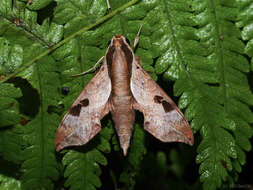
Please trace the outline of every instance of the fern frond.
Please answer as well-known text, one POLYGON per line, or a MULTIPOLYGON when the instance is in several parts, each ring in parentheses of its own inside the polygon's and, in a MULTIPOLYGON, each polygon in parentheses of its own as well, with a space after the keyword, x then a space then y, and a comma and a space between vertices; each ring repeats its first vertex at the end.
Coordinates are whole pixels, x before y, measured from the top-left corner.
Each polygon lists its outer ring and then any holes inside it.
POLYGON ((54 1, 52 0, 34 0, 30 3, 29 4, 29 0, 26 6, 28 9, 33 10, 39 10, 46 7, 48 5, 52 2, 54 1))
POLYGON ((6 83, 7 84, 1 84, 0 87, 0 106, 1 104, 0 113, 0 127, 3 127, 12 125, 16 124, 20 122, 19 107, 19 105, 16 99, 22 96, 22 93, 20 89, 14 87, 14 86, 15 85, 6 83))
POLYGON ((60 119, 58 115, 48 113, 48 106, 53 105, 57 105, 58 101, 58 92, 54 85, 59 85, 58 76, 55 72, 57 70, 55 65, 53 59, 49 57, 45 57, 44 59, 40 60, 38 64, 33 67, 34 71, 28 79, 33 86, 33 87, 37 89, 40 95, 40 108, 39 112, 35 118, 26 125, 25 132, 25 137, 28 141, 27 144, 29 145, 24 151, 24 162, 22 166, 24 173, 22 177, 22 184, 25 189, 38 189, 42 188, 49 189, 53 189, 53 185, 52 180, 56 180, 59 175, 58 168, 54 152, 54 143, 55 131, 60 119))
MULTIPOLYGON (((0 28, 2 28, 0 34, 4 35, 10 42, 21 45, 24 49, 25 54, 29 55, 30 51, 27 50, 31 44, 36 43, 40 44, 43 47, 49 48, 60 40, 63 34, 63 27, 54 23, 50 23, 49 18, 43 21, 42 25, 37 24, 37 13, 26 8, 26 4, 20 1, 2 0, 0 2, 0 28)), ((28 61, 35 56, 34 52, 28 59, 25 59, 25 61, 28 61)), ((43 7, 42 5, 39 6, 43 7)), ((26 56, 23 57, 27 58, 26 56)), ((36 7, 36 2, 35 5, 36 7)), ((29 3, 28 6, 29 8, 29 3)))
POLYGON ((110 153, 111 151, 111 147, 110 142, 112 138, 113 133, 114 133, 112 121, 110 119, 104 128, 103 126, 103 130, 99 133, 99 139, 100 143, 98 144, 97 149, 104 153, 110 153))
POLYGON ((240 3, 238 6, 239 8, 238 19, 236 23, 236 26, 242 30, 241 35, 243 40, 247 41, 247 42, 245 49, 245 53, 251 58, 251 62, 252 64, 253 48, 252 50, 253 44, 253 33, 251 28, 252 24, 252 17, 253 19, 252 10, 252 2, 250 1, 240 1, 240 3))
POLYGON ((252 136, 252 131, 248 125, 252 122, 252 113, 249 109, 249 105, 253 104, 253 97, 248 85, 247 78, 244 73, 249 71, 249 65, 247 59, 243 57, 244 46, 240 38, 240 32, 233 23, 236 19, 238 9, 235 2, 228 4, 224 2, 187 2, 183 1, 178 2, 170 1, 162 5, 165 13, 160 13, 160 20, 159 27, 163 22, 163 27, 156 30, 154 38, 160 34, 160 41, 154 40, 154 51, 162 53, 156 65, 156 69, 158 73, 166 71, 164 77, 168 79, 177 79, 175 86, 175 94, 179 95, 182 94, 180 101, 180 108, 186 108, 186 117, 192 121, 191 124, 195 132, 200 131, 203 139, 198 149, 197 163, 201 163, 199 171, 201 175, 200 179, 204 184, 204 189, 215 189, 221 186, 222 182, 226 180, 229 175, 229 172, 233 169, 234 161, 238 164, 237 159, 245 154, 239 149, 249 150, 251 147, 248 139, 252 136), (248 136, 243 134, 247 131, 248 136), (155 44, 161 44, 159 47, 155 44), (241 130, 245 132, 241 134, 241 130))
POLYGON ((66 24, 64 28, 64 33, 65 37, 68 36, 73 33, 95 21, 95 20, 104 16, 107 10, 106 1, 101 0, 75 1, 61 0, 57 2, 57 6, 56 8, 53 21, 57 23, 62 25, 66 24))
POLYGON ((49 189, 53 189, 53 185, 52 180, 57 180, 59 173, 57 169, 57 165, 54 153, 54 148, 53 144, 55 135, 53 131, 58 122, 57 122, 59 118, 45 113, 41 110, 36 118, 33 120, 26 126, 30 133, 28 134, 30 146, 25 149, 24 153, 24 162, 22 166, 24 173, 21 179, 23 185, 25 189, 38 189, 42 188, 49 189))
POLYGON ((22 136, 24 132, 23 131, 23 126, 22 126, 18 124, 16 125, 8 128, 4 128, 0 130, 0 155, 6 160, 19 164, 23 160, 22 151, 22 136))
MULTIPOLYGON (((253 134, 252 127, 248 124, 252 122, 252 118, 251 112, 246 105, 238 102, 235 105, 235 107, 238 103, 243 110, 245 114, 236 115, 237 119, 237 125, 239 126, 235 135, 237 142, 237 147, 236 147, 238 154, 238 160, 234 160, 233 164, 236 171, 241 173, 241 165, 244 165, 246 162, 246 156, 244 150, 247 151, 251 150, 251 144, 249 140, 253 134)), ((241 1, 237 3, 239 8, 238 19, 235 25, 242 31, 241 34, 242 39, 247 42, 246 47, 245 45, 244 51, 251 59, 251 71, 253 68, 253 63, 252 59, 253 55, 253 30, 251 29, 252 23, 252 7, 253 3, 250 1, 241 1)), ((238 98, 242 101, 252 105, 252 100, 247 89, 246 80, 247 80, 244 76, 244 84, 240 84, 236 85, 240 88, 240 92, 237 92, 236 94, 238 98), (239 93, 244 96, 239 98, 239 93)), ((234 112, 236 111, 238 112, 233 114, 243 113, 233 108, 234 112)))
POLYGON ((135 124, 131 142, 131 146, 130 146, 126 162, 125 163, 125 167, 123 172, 121 173, 119 181, 122 183, 124 183, 126 188, 129 189, 134 189, 135 187, 136 182, 135 178, 142 173, 141 170, 141 166, 144 156, 147 152, 147 150, 145 146, 145 134, 144 129, 137 124, 135 124))
POLYGON ((22 138, 20 134, 22 133, 22 126, 17 125, 21 122, 21 116, 19 112, 19 104, 16 99, 22 96, 22 93, 20 89, 16 88, 15 88, 13 84, 6 83, 0 85, 0 103, 1 107, 0 112, 0 128, 1 126, 0 135, 0 153, 3 157, 4 159, 18 163, 22 160, 21 155, 21 144, 22 138), (12 126, 15 125, 14 127, 9 127, 12 126))
POLYGON ((100 168, 98 164, 106 165, 107 163, 106 159, 101 152, 96 149, 94 149, 84 153, 75 151, 73 150, 70 151, 66 154, 65 155, 63 159, 63 164, 68 167, 66 167, 64 176, 68 178, 65 184, 65 186, 69 187, 70 185, 70 190, 77 190, 82 189, 93 190, 101 186, 101 183, 98 177, 101 173, 101 172, 100 168))
MULTIPOLYGON (((40 97, 40 110, 38 114, 29 124, 24 127, 24 138, 27 142, 23 143, 27 146, 22 156, 24 163, 22 164, 24 175, 20 178, 25 189, 53 189, 53 185, 52 180, 56 180, 59 174, 57 170, 57 165, 54 153, 54 148, 53 144, 56 127, 59 121, 59 117, 56 115, 47 113, 49 105, 58 105, 58 92, 56 88, 58 77, 56 73, 57 69, 54 64, 54 61, 50 57, 46 57, 37 63, 39 64, 31 67, 19 75, 20 76, 28 80, 39 93, 40 97)), ((2 39, 2 43, 7 47, 4 55, 2 65, 5 67, 0 71, 5 73, 10 72, 22 65, 33 58, 46 48, 50 47, 61 39, 63 34, 63 27, 54 23, 50 23, 47 19, 41 25, 37 24, 37 13, 27 9, 24 3, 19 1, 8 1, 0 1, 0 18, 1 33, 6 39, 2 39)), ((13 151, 15 146, 9 148, 13 151)))
POLYGON ((14 44, 9 42, 6 38, 2 37, 0 37, 0 56, 1 54, 0 63, 0 74, 4 74, 12 72, 21 65, 22 65, 23 57, 23 48, 18 44, 14 44))
POLYGON ((113 133, 112 126, 111 122, 109 122, 106 127, 104 127, 100 134, 90 143, 84 147, 84 152, 80 152, 73 150, 68 151, 64 156, 62 161, 64 166, 66 166, 65 170, 64 175, 67 179, 65 183, 65 187, 70 187, 70 190, 77 190, 82 189, 93 190, 101 186, 101 182, 99 178, 101 174, 101 170, 99 164, 103 165, 107 165, 107 160, 101 152, 102 151, 106 153, 110 153, 110 146, 109 141, 113 133))
POLYGON ((141 163, 142 160, 147 151, 145 145, 145 134, 144 129, 139 126, 140 125, 136 125, 138 124, 134 125, 134 130, 131 143, 130 150, 129 148, 128 158, 127 158, 129 162, 135 169, 136 170, 140 167, 141 163))
POLYGON ((20 181, 17 180, 13 178, 0 174, 0 189, 3 190, 21 190, 21 185, 20 181))

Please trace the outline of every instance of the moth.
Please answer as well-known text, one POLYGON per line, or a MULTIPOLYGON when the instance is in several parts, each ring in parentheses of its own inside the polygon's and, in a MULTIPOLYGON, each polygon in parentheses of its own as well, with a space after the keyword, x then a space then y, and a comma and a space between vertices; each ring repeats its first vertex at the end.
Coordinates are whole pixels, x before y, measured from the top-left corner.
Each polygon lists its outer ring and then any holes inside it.
POLYGON ((171 99, 159 86, 140 65, 138 59, 136 59, 132 50, 125 37, 121 35, 115 35, 112 39, 105 55, 104 61, 99 70, 83 90, 64 117, 58 128, 55 140, 55 145, 57 152, 66 147, 77 145, 83 145, 90 141, 94 136, 102 130, 100 120, 110 112, 119 138, 120 146, 123 150, 123 154, 126 156, 130 141, 133 129, 133 125, 135 120, 135 110, 142 112, 144 116, 144 129, 163 142, 182 142, 193 146, 193 136, 192 131, 187 121, 182 113, 171 99))

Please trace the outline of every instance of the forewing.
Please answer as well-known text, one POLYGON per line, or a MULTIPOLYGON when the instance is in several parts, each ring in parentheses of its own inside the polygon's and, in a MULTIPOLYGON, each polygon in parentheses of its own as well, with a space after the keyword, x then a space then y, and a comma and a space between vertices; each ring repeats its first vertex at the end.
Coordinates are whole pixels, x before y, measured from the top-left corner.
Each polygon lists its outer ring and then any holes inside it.
POLYGON ((192 145, 193 143, 193 135, 190 127, 187 121, 184 117, 182 112, 178 109, 176 105, 160 87, 156 83, 142 68, 139 64, 135 61, 132 67, 131 86, 131 90, 136 102, 134 104, 134 108, 140 111, 144 114, 144 129, 151 133, 155 137, 164 142, 183 142, 192 145))
POLYGON ((96 135, 101 129, 100 120, 109 112, 109 108, 107 103, 110 96, 111 90, 111 81, 109 77, 106 63, 104 63, 98 72, 90 81, 72 105, 68 112, 67 112, 58 128, 55 140, 55 145, 57 152, 65 147, 76 145, 82 145, 86 143, 96 135))

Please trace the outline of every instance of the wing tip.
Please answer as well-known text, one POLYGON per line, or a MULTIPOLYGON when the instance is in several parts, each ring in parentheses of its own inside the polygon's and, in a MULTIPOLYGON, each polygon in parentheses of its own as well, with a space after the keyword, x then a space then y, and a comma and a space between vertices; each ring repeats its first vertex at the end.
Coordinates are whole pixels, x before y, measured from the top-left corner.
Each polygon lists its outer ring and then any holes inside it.
POLYGON ((190 137, 187 137, 188 142, 186 142, 186 144, 190 144, 188 145, 193 146, 194 142, 194 140, 193 135, 192 137, 188 138, 190 137))
POLYGON ((189 143, 187 143, 191 146, 193 146, 194 142, 194 136, 191 128, 189 125, 189 130, 186 134, 186 136, 188 140, 189 143))
POLYGON ((55 148, 57 152, 58 152, 64 148, 59 144, 55 144, 55 148))
POLYGON ((55 142, 54 143, 56 151, 59 152, 62 148, 63 150, 64 146, 62 146, 62 143, 65 137, 65 134, 63 130, 60 129, 62 128, 58 128, 55 138, 55 142))
POLYGON ((191 146, 193 146, 194 142, 194 138, 193 133, 189 125, 188 124, 189 128, 188 126, 186 131, 186 129, 183 131, 182 131, 185 137, 185 141, 184 139, 183 142, 190 145, 191 146))

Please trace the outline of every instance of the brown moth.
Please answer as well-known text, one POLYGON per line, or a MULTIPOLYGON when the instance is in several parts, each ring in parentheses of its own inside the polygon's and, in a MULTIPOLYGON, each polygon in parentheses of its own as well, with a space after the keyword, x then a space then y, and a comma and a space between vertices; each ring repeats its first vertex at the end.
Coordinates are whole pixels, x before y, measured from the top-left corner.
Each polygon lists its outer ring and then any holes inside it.
POLYGON ((126 155, 130 143, 135 117, 135 110, 142 112, 144 116, 144 129, 163 142, 182 142, 193 145, 193 135, 190 127, 182 112, 178 109, 176 105, 162 89, 156 83, 141 66, 135 58, 134 54, 124 36, 120 35, 115 35, 112 39, 105 56, 104 62, 99 70, 83 90, 64 117, 57 131, 55 142, 55 146, 57 151, 69 146, 78 145, 84 145, 96 135, 101 129, 101 125, 100 121, 106 114, 111 113, 124 155, 126 155))

